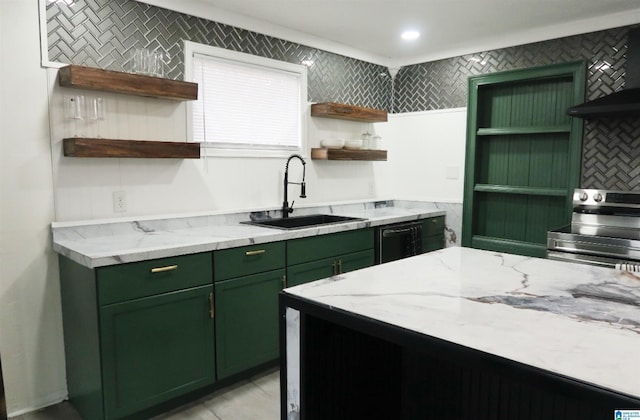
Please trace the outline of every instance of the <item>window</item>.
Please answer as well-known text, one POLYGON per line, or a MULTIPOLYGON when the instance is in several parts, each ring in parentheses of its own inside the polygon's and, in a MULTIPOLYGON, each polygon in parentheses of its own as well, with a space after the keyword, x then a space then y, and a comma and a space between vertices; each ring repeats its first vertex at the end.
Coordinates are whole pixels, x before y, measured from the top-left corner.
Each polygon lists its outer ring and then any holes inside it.
POLYGON ((189 138, 202 143, 214 155, 241 156, 285 156, 303 149, 304 118, 306 109, 307 80, 306 67, 298 65, 190 42, 185 43, 185 72, 187 80, 193 81, 199 84, 198 99, 189 105, 189 138))

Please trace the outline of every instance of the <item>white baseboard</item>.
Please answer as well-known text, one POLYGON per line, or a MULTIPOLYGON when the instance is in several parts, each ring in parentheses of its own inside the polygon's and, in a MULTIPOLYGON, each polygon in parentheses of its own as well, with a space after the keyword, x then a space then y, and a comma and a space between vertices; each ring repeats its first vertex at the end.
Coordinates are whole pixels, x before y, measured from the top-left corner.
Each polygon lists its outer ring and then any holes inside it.
POLYGON ((34 411, 57 404, 68 399, 68 394, 65 390, 65 392, 57 392, 38 399, 32 402, 32 405, 29 407, 24 407, 13 409, 9 412, 10 407, 7 407, 8 413, 8 418, 16 417, 34 411))

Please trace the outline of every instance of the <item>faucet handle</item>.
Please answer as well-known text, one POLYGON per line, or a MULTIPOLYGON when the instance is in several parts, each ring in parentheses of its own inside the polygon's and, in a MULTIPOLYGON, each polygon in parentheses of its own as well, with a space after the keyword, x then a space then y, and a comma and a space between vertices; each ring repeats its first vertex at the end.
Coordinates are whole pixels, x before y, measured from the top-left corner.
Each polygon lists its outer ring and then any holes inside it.
POLYGON ((295 202, 295 199, 288 208, 287 211, 290 213, 294 212, 293 211, 293 206, 295 202))

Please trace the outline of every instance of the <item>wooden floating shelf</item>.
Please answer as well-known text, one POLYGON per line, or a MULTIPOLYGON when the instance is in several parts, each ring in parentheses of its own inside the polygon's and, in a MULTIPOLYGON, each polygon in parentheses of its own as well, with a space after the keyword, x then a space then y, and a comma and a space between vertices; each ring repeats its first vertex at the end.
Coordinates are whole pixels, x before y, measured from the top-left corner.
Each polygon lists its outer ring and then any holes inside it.
POLYGON ((198 88, 197 83, 174 80, 137 74, 128 73, 74 65, 69 65, 59 69, 58 76, 60 86, 65 87, 87 89, 165 99, 182 100, 197 100, 198 88))
POLYGON ((200 143, 151 141, 125 140, 120 140, 96 138, 65 138, 63 141, 63 150, 64 156, 71 157, 96 157, 119 158, 167 158, 196 159, 200 158, 200 143))
POLYGON ((318 117, 339 119, 363 122, 387 122, 387 112, 383 110, 343 104, 327 102, 328 103, 317 103, 311 105, 311 116, 318 117))
POLYGON ((339 149, 313 148, 311 150, 311 158, 317 160, 342 160, 351 161, 355 160, 364 161, 387 161, 387 150, 361 150, 339 149))

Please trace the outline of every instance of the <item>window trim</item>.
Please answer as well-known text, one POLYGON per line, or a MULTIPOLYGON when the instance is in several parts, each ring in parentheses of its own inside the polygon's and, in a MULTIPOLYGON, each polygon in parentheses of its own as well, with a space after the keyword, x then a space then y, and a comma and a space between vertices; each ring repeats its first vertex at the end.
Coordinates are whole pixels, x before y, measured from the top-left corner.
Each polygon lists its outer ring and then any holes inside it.
MULTIPOLYGON (((308 157, 307 121, 310 105, 308 99, 307 70, 306 66, 230 50, 185 40, 184 45, 184 81, 193 81, 192 75, 193 71, 193 54, 209 55, 246 63, 250 65, 267 66, 277 69, 301 74, 301 107, 300 111, 301 133, 301 143, 299 149, 278 149, 274 150, 264 149, 222 148, 210 145, 205 142, 201 143, 202 154, 206 156, 225 157, 240 157, 285 158, 294 153, 301 154, 305 157, 308 157)), ((188 142, 193 142, 193 122, 192 113, 193 101, 188 101, 186 105, 186 125, 188 142)))

